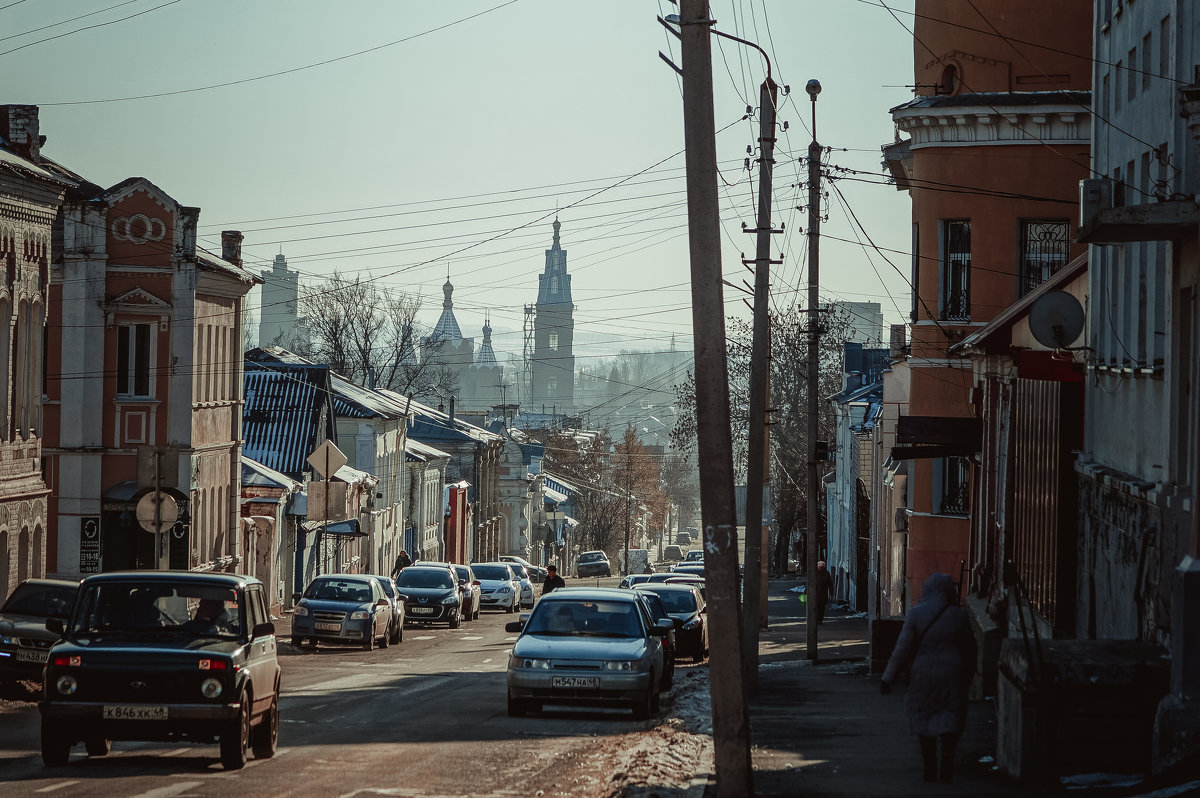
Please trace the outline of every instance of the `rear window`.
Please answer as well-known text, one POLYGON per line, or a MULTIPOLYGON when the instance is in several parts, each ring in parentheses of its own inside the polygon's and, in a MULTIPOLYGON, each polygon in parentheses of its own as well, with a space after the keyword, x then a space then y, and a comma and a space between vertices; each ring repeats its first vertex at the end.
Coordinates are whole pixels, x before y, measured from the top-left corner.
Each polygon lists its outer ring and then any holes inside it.
POLYGON ((581 555, 580 560, 581 563, 585 563, 603 561, 607 559, 605 554, 602 552, 586 552, 581 555))

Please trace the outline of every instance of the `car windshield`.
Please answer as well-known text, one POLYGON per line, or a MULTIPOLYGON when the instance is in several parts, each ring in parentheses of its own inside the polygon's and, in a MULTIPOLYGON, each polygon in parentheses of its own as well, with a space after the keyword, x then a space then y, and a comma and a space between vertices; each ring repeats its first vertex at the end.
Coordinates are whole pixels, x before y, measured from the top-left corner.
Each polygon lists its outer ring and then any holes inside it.
POLYGON ((456 566, 455 570, 457 577, 462 580, 472 581, 472 572, 465 566, 456 566))
POLYGON ((434 569, 418 569, 410 567, 400 572, 397 578, 397 586, 404 587, 440 589, 453 589, 457 585, 448 570, 434 569))
POLYGON ((704 553, 703 550, 692 550, 686 553, 685 561, 703 561, 704 557, 704 553))
POLYGON ((28 615, 38 617, 58 617, 65 618, 69 616, 74 602, 77 590, 76 586, 66 586, 26 583, 18 586, 0 609, 0 613, 28 615))
POLYGON ((508 581, 512 579, 512 573, 507 565, 503 566, 497 565, 477 565, 472 567, 478 579, 485 580, 495 580, 508 581))
POLYGON ((581 555, 580 559, 580 563, 588 563, 606 560, 606 556, 601 552, 586 552, 581 555))
POLYGON ((633 601, 612 601, 600 600, 592 601, 579 599, 542 602, 538 604, 526 628, 528 634, 555 636, 589 636, 623 638, 640 637, 644 635, 638 616, 638 610, 633 601))
POLYGON ((325 579, 317 579, 310 583, 304 594, 304 598, 323 600, 329 600, 362 603, 370 602, 372 598, 370 586, 366 581, 358 579, 344 579, 329 578, 325 579))
POLYGON ((157 583, 143 580, 136 582, 102 582, 86 588, 80 596, 71 631, 75 635, 105 635, 153 638, 175 636, 198 638, 240 638, 243 628, 243 616, 238 591, 224 584, 198 581, 182 583, 157 583))
POLYGON ((673 613, 692 613, 696 611, 697 607, 695 596, 690 590, 664 590, 660 592, 654 591, 662 601, 668 612, 673 613))

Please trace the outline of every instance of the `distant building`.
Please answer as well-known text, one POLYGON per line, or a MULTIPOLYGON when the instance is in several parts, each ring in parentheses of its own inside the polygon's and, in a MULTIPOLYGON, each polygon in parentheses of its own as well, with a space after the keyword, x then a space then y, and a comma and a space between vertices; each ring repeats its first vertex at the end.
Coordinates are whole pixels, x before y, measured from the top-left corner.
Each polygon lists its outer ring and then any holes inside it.
POLYGON ((283 253, 275 257, 272 269, 261 272, 263 283, 260 290, 260 313, 258 341, 260 347, 283 346, 290 349, 306 349, 307 333, 298 316, 299 282, 300 271, 289 269, 283 253))
POLYGON ((566 252, 560 245, 560 222, 556 219, 553 224, 553 246, 545 252, 545 268, 539 279, 539 291, 535 309, 532 372, 528 406, 531 411, 567 412, 574 407, 574 382, 575 360, 573 352, 574 338, 573 305, 571 291, 571 278, 566 269, 566 252))
POLYGON ((867 302, 834 302, 833 306, 835 315, 845 316, 849 324, 847 341, 858 343, 870 348, 882 347, 883 317, 880 303, 867 302))

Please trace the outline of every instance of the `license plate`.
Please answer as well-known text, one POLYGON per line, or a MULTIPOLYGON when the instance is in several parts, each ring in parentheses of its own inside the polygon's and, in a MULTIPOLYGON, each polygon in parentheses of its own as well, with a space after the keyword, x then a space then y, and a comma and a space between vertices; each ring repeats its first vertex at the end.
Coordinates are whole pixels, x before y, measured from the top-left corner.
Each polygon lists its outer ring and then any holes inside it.
POLYGON ((139 706, 117 705, 105 705, 103 709, 103 718, 118 720, 166 720, 168 716, 168 708, 164 706, 139 706))
POLYGON ((332 622, 316 622, 315 625, 316 630, 321 631, 341 631, 341 624, 332 622))
POLYGON ((412 614, 421 615, 428 615, 436 613, 436 608, 430 607, 414 607, 409 610, 412 614))
POLYGON ((38 651, 40 650, 25 650, 19 649, 16 653, 16 660, 21 661, 25 661, 39 663, 46 663, 48 660, 48 650, 38 651))
POLYGON ((552 686, 558 688, 597 688, 599 685, 599 677, 558 676, 552 677, 552 686))

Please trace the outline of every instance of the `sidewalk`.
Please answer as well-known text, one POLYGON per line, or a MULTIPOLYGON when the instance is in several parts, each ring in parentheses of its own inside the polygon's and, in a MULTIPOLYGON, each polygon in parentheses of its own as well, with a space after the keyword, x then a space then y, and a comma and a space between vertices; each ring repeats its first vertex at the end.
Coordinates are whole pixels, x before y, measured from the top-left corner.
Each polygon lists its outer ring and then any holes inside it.
MULTIPOLYGON (((957 796, 1054 796, 1066 791, 1016 784, 1003 778, 994 764, 995 746, 994 700, 972 702, 956 758, 954 784, 923 782, 917 741, 908 731, 904 712, 905 688, 899 684, 889 697, 879 694, 879 675, 868 675, 868 619, 831 608, 819 630, 818 663, 805 660, 807 631, 798 594, 786 592, 799 580, 770 582, 770 628, 761 633, 759 683, 749 702, 756 796, 957 796)), ((1087 798, 1152 794, 1148 787, 1141 790, 1105 788, 1083 790, 1087 798)), ((706 795, 716 795, 711 778, 706 795)))

